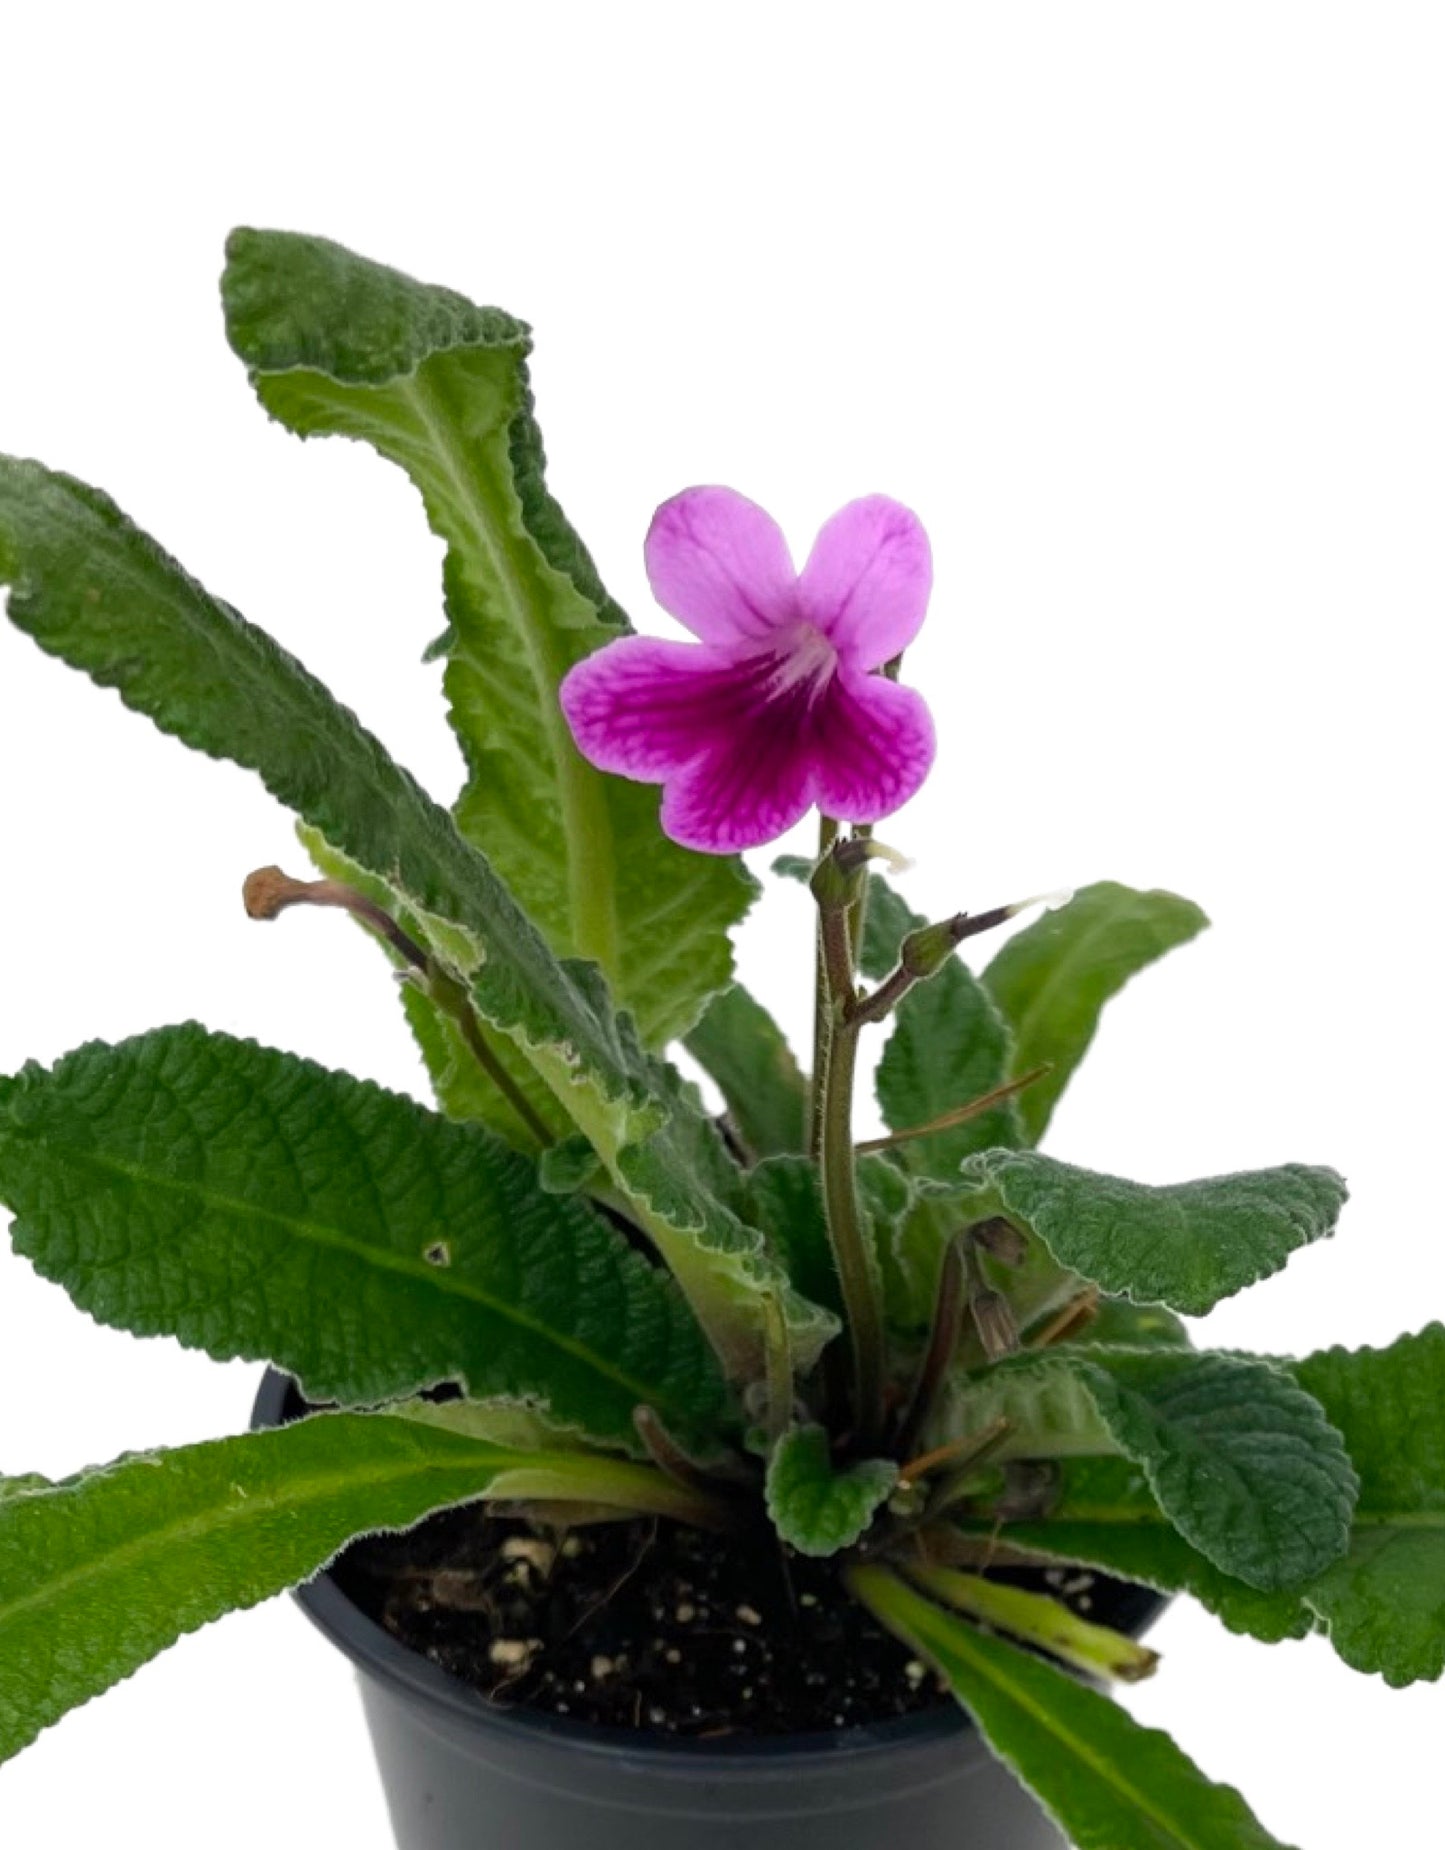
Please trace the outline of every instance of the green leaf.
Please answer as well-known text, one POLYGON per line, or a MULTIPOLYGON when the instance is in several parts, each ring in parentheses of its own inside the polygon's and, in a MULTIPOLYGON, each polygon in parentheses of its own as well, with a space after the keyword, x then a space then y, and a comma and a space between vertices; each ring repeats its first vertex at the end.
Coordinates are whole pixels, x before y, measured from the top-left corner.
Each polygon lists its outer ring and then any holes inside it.
POLYGON ((780 1439, 768 1464, 766 1491, 768 1512, 782 1539, 807 1556, 828 1556, 852 1544, 862 1535, 898 1480, 898 1467, 892 1460, 868 1459, 839 1470, 831 1460, 829 1435, 820 1425, 794 1427, 780 1439))
POLYGON ((678 1487, 648 1467, 578 1453, 513 1450, 394 1414, 325 1413, 286 1427, 173 1450, 134 1455, 43 1489, 32 1478, 0 1500, 0 1759, 11 1757, 62 1714, 123 1679, 178 1638, 233 1609, 251 1606, 315 1574, 359 1532, 406 1528, 433 1510, 483 1497, 587 1501, 678 1515, 678 1487))
POLYGON ((749 1153, 756 1158, 800 1151, 805 1143, 809 1088, 783 1033, 769 1013, 744 989, 736 984, 713 998, 686 1040, 688 1050, 720 1088, 730 1117, 749 1153))
MULTIPOLYGON (((1128 1459, 1105 1458, 1068 1461, 1061 1499, 1048 1520, 1009 1524, 1001 1533, 1008 1544, 1047 1558, 1086 1565, 1165 1592, 1188 1592, 1231 1630, 1268 1642, 1305 1637, 1314 1627, 1313 1615, 1299 1592, 1261 1591, 1218 1569, 1176 1531, 1150 1491, 1144 1473, 1128 1459)), ((966 1525, 974 1532, 988 1537, 1000 1533, 993 1522, 966 1525)))
MULTIPOLYGON (((339 852, 377 877, 420 925, 429 948, 465 983, 482 1022, 508 1035, 597 1152, 674 1273, 730 1370, 740 1377, 761 1372, 764 1309, 778 1290, 758 1236, 712 1195, 692 1162, 701 1136, 679 1101, 665 1102, 666 1074, 643 1055, 629 1016, 615 1014, 596 965, 556 958, 481 853, 314 678, 263 634, 201 588, 97 491, 31 464, 0 459, 0 581, 12 582, 9 617, 47 650, 120 692, 126 702, 196 749, 246 765, 339 852), (670 1108, 674 1122, 654 1136, 670 1108)), ((833 1322, 815 1308, 788 1300, 796 1354, 815 1357, 833 1322)))
POLYGON ((1052 1070, 1018 1097, 1028 1143, 1039 1142, 1060 1096, 1092 1040, 1102 1008, 1132 976, 1171 949, 1194 938, 1209 922, 1195 904, 1163 890, 1139 891, 1110 881, 1082 888, 1069 903, 1041 916, 1010 939, 985 970, 982 981, 1012 1029, 1014 1050, 1010 1077, 1018 1077, 1046 1063, 1052 1070))
POLYGON ((756 890, 739 859, 695 854, 662 836, 656 789, 597 772, 578 754, 557 701, 557 687, 569 667, 628 628, 546 485, 525 360, 532 344, 525 324, 309 236, 243 229, 231 234, 222 288, 228 335, 267 411, 300 436, 335 434, 365 441, 407 473, 421 494, 431 528, 446 544, 445 692, 470 774, 456 810, 461 829, 487 856, 558 953, 595 959, 651 1045, 686 1032, 733 971, 728 929, 746 910, 756 890))
POLYGON ((726 1407, 721 1375, 692 1315, 670 1280, 581 1202, 544 1195, 531 1164, 479 1127, 454 1124, 381 1087, 190 1024, 110 1046, 92 1042, 45 1071, 34 1064, 0 1084, 0 1194, 15 1211, 14 1246, 100 1321, 143 1335, 170 1334, 219 1358, 270 1359, 299 1378, 311 1400, 373 1403, 451 1379, 470 1392, 538 1400, 557 1417, 610 1444, 633 1445, 632 1411, 645 1401, 684 1434, 713 1427, 726 1407))
POLYGON ((1344 1555, 1358 1484, 1342 1439, 1317 1401, 1274 1365, 1254 1359, 1162 1349, 1132 1351, 1080 1350, 1003 1365, 961 1387, 947 1412, 942 1439, 1006 1418, 1012 1429, 994 1457, 1063 1457, 1118 1453, 1140 1465, 1161 1510, 1184 1538, 1218 1569, 1264 1592, 1300 1587, 1344 1555))
MULTIPOLYGON (((442 1008, 427 987, 410 979, 398 985, 404 1013, 425 1065, 439 1108, 451 1119, 484 1124, 515 1147, 535 1156, 541 1153, 540 1139, 477 1059, 457 1019, 442 1008)), ((395 898, 384 882, 330 846, 317 831, 301 823, 296 833, 321 874, 356 890, 392 915, 415 942, 426 939, 426 925, 395 898)), ((524 1053, 511 1039, 476 1022, 476 1033, 535 1115, 560 1140, 567 1136, 571 1122, 554 1094, 524 1053)), ((384 940, 366 932, 393 968, 401 968, 401 959, 384 940)))
POLYGON ((1184 1314, 1201 1315, 1222 1299, 1280 1270, 1293 1250, 1331 1234, 1348 1193, 1341 1178, 1331 1169, 1297 1165, 1157 1187, 1101 1175, 1031 1152, 994 1151, 971 1159, 964 1165, 956 1203, 961 1218, 1007 1217, 1041 1240, 1060 1265, 1099 1285, 1104 1291, 1140 1303, 1162 1303, 1184 1314))
POLYGON ((602 1115, 614 1137, 646 1134, 658 1120, 617 1023, 580 965, 560 965, 483 856, 462 839, 454 823, 312 675, 228 605, 212 597, 98 491, 32 463, 0 458, 0 581, 12 584, 8 616, 47 651, 77 668, 191 747, 258 772, 269 791, 314 827, 334 847, 404 897, 431 942, 468 983, 483 1019, 517 1039, 563 1100, 602 1115))
POLYGON ((1381 1674, 1392 1687, 1439 1677, 1445 1669, 1445 1327, 1436 1322, 1417 1335, 1406 1335, 1384 1350, 1334 1348, 1313 1355, 1293 1368, 1302 1386, 1318 1398, 1343 1434, 1362 1481, 1349 1553, 1304 1591, 1304 1598, 1323 1623, 1337 1652, 1353 1669, 1381 1674))
POLYGON ((999 1756, 1034 1793, 1079 1850, 1281 1850, 1233 1788, 1212 1784, 1165 1733, 1143 1728, 1113 1702, 1039 1658, 973 1628, 881 1567, 851 1567, 846 1574, 852 1590, 897 1637, 935 1664, 999 1756))

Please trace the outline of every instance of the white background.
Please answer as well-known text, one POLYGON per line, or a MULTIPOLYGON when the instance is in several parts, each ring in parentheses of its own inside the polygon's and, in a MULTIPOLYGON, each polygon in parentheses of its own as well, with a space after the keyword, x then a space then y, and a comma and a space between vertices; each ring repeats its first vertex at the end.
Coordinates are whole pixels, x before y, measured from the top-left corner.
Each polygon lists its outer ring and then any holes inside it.
MULTIPOLYGON (((618 596, 651 628, 639 544, 654 503, 695 480, 731 482, 774 509, 800 548, 843 499, 881 488, 916 506, 935 540, 937 595, 909 671, 935 701, 943 747, 928 790, 885 833, 918 862, 910 890, 932 911, 1108 876, 1198 897, 1216 926, 1121 999, 1056 1121, 1056 1153, 1156 1181, 1290 1159, 1334 1162, 1354 1189, 1340 1236, 1210 1319, 1208 1339, 1276 1351, 1384 1341, 1445 1311, 1445 1221, 1435 1184, 1442 1030, 1438 679, 1445 300, 1441 14, 1431 5, 1304 5, 432 6, 13 9, 0 122, 0 445, 99 482, 203 579, 300 653, 443 796, 460 770, 421 651, 439 627, 438 556, 407 483, 359 447, 299 443, 265 422, 223 340, 215 285, 225 231, 237 221, 317 231, 530 318, 553 482, 618 596)), ((423 1081, 375 953, 335 917, 248 927, 237 894, 248 868, 299 859, 286 818, 247 775, 190 756, 0 623, 0 1069, 190 1016, 417 1090, 423 1081)), ((153 1850, 389 1842, 348 1671, 284 1601, 212 1627, 54 1730, 0 1776, 7 1842, 41 1848, 133 1835, 153 1850)), ((1129 1703, 1247 1795, 1281 1839, 1316 1850, 1435 1843, 1441 1690, 1394 1693, 1341 1667, 1324 1644, 1254 1646, 1181 1604, 1158 1630, 1166 1665, 1129 1703)), ((96 1328, 7 1251, 0 1258, 0 1469, 62 1473, 119 1451, 241 1429, 257 1372, 96 1328)), ((756 917, 743 953, 747 977, 801 1031, 808 960, 802 901, 783 898, 756 917)))

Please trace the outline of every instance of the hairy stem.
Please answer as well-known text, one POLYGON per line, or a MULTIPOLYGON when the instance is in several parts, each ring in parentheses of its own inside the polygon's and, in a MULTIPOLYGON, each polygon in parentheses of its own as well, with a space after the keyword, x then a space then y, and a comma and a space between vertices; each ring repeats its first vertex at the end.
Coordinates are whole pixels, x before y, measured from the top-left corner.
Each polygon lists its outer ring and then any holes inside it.
MULTIPOLYGON (((821 1159, 823 1094, 832 1024, 829 1009, 829 992, 823 947, 821 916, 815 934, 815 998, 812 1071, 810 1097, 810 1120, 808 1130, 808 1148, 815 1162, 821 1159)), ((833 819, 820 813, 818 857, 820 861, 829 851, 838 835, 840 825, 833 819)))
POLYGON ((857 1027, 841 1018, 842 999, 838 998, 826 1071, 822 1117, 821 1168, 825 1212, 844 1302, 853 1364, 853 1415, 857 1448, 867 1451, 879 1444, 883 1420, 884 1334, 881 1300, 868 1250, 857 1193, 855 1163, 852 1144, 852 1103, 858 1040, 857 1027))

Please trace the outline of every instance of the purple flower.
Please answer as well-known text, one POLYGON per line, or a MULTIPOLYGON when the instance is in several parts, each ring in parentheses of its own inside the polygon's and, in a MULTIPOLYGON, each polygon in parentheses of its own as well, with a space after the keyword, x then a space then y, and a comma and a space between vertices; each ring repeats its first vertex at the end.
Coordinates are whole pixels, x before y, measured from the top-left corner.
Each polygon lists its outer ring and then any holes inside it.
POLYGON ((935 744, 932 720, 920 695, 874 672, 905 649, 922 623, 931 586, 931 555, 926 535, 915 514, 883 495, 848 503, 823 526, 801 575, 796 572, 780 529, 763 509, 727 487, 684 490, 659 508, 646 538, 645 560, 654 595, 699 641, 687 644, 634 636, 616 640, 572 668, 559 689, 564 712, 582 755, 603 770, 664 785, 661 826, 679 844, 718 854, 758 846, 786 832, 814 804, 838 820, 867 824, 890 814, 916 792, 931 766, 935 744))

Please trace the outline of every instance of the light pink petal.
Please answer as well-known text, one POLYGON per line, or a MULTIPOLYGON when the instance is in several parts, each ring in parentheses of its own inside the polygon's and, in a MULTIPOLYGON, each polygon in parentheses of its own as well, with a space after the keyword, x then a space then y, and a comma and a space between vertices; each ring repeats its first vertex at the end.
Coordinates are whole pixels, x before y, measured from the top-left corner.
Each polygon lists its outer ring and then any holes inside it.
POLYGON ((705 643, 750 646, 797 617, 796 573, 781 530, 764 510, 734 490, 722 487, 698 487, 683 491, 663 504, 655 513, 643 550, 652 590, 659 603, 705 643))
POLYGON ((780 711, 753 712, 726 745, 717 745, 666 783, 660 815, 663 831, 680 844, 710 853, 730 853, 772 842, 799 821, 813 802, 810 754, 805 736, 792 724, 793 708, 786 706, 780 711))
POLYGON ((814 791, 821 810, 838 819, 858 823, 876 822, 902 806, 919 788, 931 767, 935 750, 934 728, 928 708, 919 693, 876 675, 860 676, 844 668, 835 677, 815 709, 813 719, 814 791))
POLYGON ((797 586, 803 615, 826 634, 849 666, 866 671, 881 666, 904 651, 923 623, 932 583, 931 549, 921 523, 910 510, 887 497, 876 495, 850 502, 822 527, 797 586))
POLYGON ((705 646, 632 636, 612 642, 574 666, 558 689, 562 708, 580 752, 598 768, 642 781, 659 781, 716 744, 725 744, 734 734, 736 705, 752 701, 726 660, 705 646))

